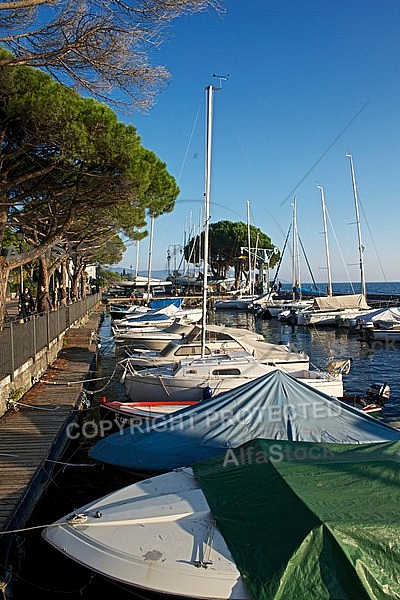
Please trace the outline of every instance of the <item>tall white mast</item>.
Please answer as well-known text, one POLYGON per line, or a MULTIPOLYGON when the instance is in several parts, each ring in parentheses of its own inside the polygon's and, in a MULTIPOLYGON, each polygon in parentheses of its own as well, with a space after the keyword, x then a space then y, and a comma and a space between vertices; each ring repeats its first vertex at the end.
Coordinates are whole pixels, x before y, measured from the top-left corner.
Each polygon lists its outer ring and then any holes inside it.
MULTIPOLYGON (((295 291, 298 286, 300 286, 300 276, 299 272, 300 268, 299 263, 298 238, 297 220, 296 207, 296 196, 293 201, 293 220, 292 224, 293 232, 293 238, 292 261, 292 297, 294 301, 296 299, 296 295, 295 291)), ((301 297, 301 290, 298 291, 301 297)))
POLYGON ((326 213, 326 208, 324 195, 324 191, 323 187, 318 185, 318 189, 320 189, 321 197, 322 208, 323 220, 325 245, 327 270, 328 282, 327 295, 332 297, 332 282, 330 260, 330 256, 329 247, 327 226, 326 213))
POLYGON ((208 264, 209 242, 210 197, 211 169, 212 126, 213 98, 214 87, 211 85, 206 88, 207 102, 206 129, 206 149, 205 172, 205 204, 204 227, 204 238, 203 255, 204 259, 203 270, 203 291, 202 314, 202 357, 205 357, 206 330, 207 318, 207 303, 208 281, 208 264))
POLYGON ((213 77, 218 77, 220 81, 220 87, 216 88, 211 85, 206 88, 207 105, 206 124, 206 148, 205 171, 205 204, 204 227, 204 242, 203 253, 204 259, 203 292, 202 315, 202 345, 201 352, 203 358, 205 354, 207 311, 208 277, 209 234, 210 206, 211 167, 212 131, 213 103, 213 91, 221 89, 222 81, 227 79, 227 77, 218 75, 213 75, 213 77))
POLYGON ((353 191, 355 207, 357 229, 358 237, 359 259, 360 272, 361 284, 361 291, 365 298, 366 295, 366 287, 364 271, 364 264, 363 257, 364 247, 362 243, 360 222, 358 200, 358 196, 355 177, 353 161, 352 155, 350 153, 346 153, 346 156, 349 158, 352 180, 353 191))
POLYGON ((136 242, 136 258, 135 275, 136 279, 138 278, 139 262, 139 246, 140 242, 138 239, 136 242))
POLYGON ((247 205, 247 226, 248 248, 248 253, 249 275, 249 290, 250 294, 253 294, 253 286, 252 269, 251 248, 251 244, 250 221, 250 204, 248 200, 246 201, 247 205))
POLYGON ((148 270, 147 293, 147 304, 151 303, 150 302, 151 286, 151 282, 152 260, 153 244, 154 228, 154 224, 155 218, 152 214, 151 218, 151 222, 150 235, 149 243, 148 266, 148 270))

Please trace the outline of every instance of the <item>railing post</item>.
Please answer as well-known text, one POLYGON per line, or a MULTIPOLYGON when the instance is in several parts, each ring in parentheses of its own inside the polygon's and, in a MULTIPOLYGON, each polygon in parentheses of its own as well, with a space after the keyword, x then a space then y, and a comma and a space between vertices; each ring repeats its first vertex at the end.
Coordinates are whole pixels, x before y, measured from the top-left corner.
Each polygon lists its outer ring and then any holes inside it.
POLYGON ((46 327, 47 345, 47 351, 49 351, 50 347, 50 311, 47 311, 46 314, 46 327))
POLYGON ((10 324, 10 336, 11 356, 11 372, 10 374, 11 382, 14 382, 15 378, 14 376, 15 372, 15 366, 14 345, 14 337, 13 332, 14 324, 12 321, 10 324))
POLYGON ((36 323, 37 316, 35 315, 33 315, 33 362, 36 363, 37 345, 36 323))

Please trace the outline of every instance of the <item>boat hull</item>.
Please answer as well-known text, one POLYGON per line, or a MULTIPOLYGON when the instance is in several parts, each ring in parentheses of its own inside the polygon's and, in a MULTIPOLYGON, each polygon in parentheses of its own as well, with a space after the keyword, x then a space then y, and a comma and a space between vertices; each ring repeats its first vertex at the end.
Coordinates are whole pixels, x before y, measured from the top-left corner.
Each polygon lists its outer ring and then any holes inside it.
MULTIPOLYGON (((178 376, 170 374, 173 369, 153 369, 139 371, 135 373, 126 373, 124 377, 125 388, 128 396, 133 400, 142 399, 157 401, 188 401, 200 401, 207 397, 219 394, 243 385, 256 378, 266 374, 277 368, 260 364, 252 372, 250 368, 239 376, 234 374, 221 376, 213 375, 212 372, 222 372, 223 368, 217 368, 203 375, 198 375, 195 368, 187 368, 183 374, 178 376)), ((343 381, 341 375, 330 378, 319 376, 315 371, 302 370, 288 373, 303 383, 328 395, 336 397, 343 396, 343 381)), ((232 373, 236 368, 233 364, 231 369, 232 373)))
POLYGON ((42 536, 51 545, 78 563, 107 578, 137 588, 184 597, 216 599, 250 600, 250 595, 221 534, 216 528, 205 497, 190 468, 157 476, 129 486, 88 504, 43 530, 42 536))
POLYGON ((387 343, 390 342, 400 342, 400 329, 373 329, 368 332, 372 340, 382 341, 387 343))
POLYGON ((124 402, 115 401, 111 402, 102 402, 101 406, 103 414, 107 417, 111 417, 117 423, 127 426, 142 422, 143 419, 151 419, 171 414, 189 406, 197 404, 197 401, 184 400, 176 402, 173 401, 159 402, 151 400, 152 401, 124 402))

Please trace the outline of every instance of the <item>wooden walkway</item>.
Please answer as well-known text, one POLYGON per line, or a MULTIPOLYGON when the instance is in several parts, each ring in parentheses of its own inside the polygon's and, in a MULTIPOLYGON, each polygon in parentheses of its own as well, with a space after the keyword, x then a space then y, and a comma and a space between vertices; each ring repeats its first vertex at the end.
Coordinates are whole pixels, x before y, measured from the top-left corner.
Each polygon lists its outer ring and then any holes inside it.
MULTIPOLYGON (((47 489, 56 462, 62 455, 70 440, 66 434, 68 424, 78 420, 80 410, 86 406, 86 389, 90 389, 90 384, 96 364, 96 335, 104 308, 101 304, 93 313, 84 326, 71 329, 66 334, 64 347, 60 352, 56 360, 33 387, 16 404, 16 410, 11 409, 0 418, 0 532, 15 530, 24 527, 41 496, 47 489)), ((0 534, 0 583, 2 578, 1 571, 8 562, 7 557, 10 551, 10 539, 14 534, 0 534)))

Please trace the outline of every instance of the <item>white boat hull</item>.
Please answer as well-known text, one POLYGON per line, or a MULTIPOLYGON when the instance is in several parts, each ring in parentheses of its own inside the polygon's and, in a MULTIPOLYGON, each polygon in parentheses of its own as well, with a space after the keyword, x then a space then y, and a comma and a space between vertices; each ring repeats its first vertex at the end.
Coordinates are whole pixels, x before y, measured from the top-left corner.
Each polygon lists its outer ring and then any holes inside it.
POLYGON ((128 421, 133 420, 151 419, 171 414, 196 403, 196 402, 185 401, 179 402, 166 402, 158 403, 153 401, 147 402, 117 402, 119 401, 109 402, 106 401, 101 403, 102 408, 110 414, 116 416, 120 422, 124 419, 128 421))
POLYGON ((120 332, 114 331, 115 338, 115 342, 122 343, 132 346, 137 349, 156 351, 160 351, 166 347, 171 340, 179 340, 192 330, 194 324, 175 324, 171 326, 171 330, 162 330, 154 328, 152 331, 148 330, 141 331, 132 331, 120 332))
POLYGON ((79 509, 72 515, 68 515, 45 529, 42 534, 47 542, 78 563, 107 578, 136 588, 185 597, 208 599, 250 600, 250 595, 238 571, 223 537, 216 528, 207 501, 190 468, 171 472, 134 484, 95 501, 79 509))
MULTIPOLYGON (((177 401, 189 400, 200 401, 210 395, 214 396, 237 387, 272 371, 278 368, 250 361, 237 362, 233 359, 227 361, 211 358, 200 361, 189 361, 179 368, 162 367, 124 373, 122 380, 124 381, 127 394, 133 401, 138 400, 166 401, 170 400, 177 401)), ((289 374, 300 381, 331 396, 343 396, 343 383, 341 375, 331 377, 317 371, 304 370, 290 371, 289 374)))
POLYGON ((400 341, 400 329, 399 328, 395 329, 373 329, 369 331, 370 337, 374 340, 386 342, 400 341))

